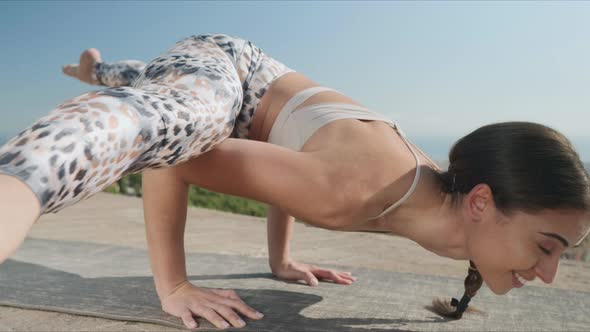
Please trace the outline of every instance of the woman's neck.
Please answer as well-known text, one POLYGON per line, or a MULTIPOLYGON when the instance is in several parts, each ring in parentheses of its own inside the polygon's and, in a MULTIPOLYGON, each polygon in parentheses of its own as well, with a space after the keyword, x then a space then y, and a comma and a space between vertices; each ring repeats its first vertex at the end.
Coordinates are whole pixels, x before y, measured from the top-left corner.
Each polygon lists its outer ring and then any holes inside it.
POLYGON ((428 250, 440 256, 461 260, 469 259, 465 246, 465 237, 463 225, 463 219, 459 210, 451 207, 451 195, 439 193, 440 184, 434 170, 427 167, 422 167, 420 180, 414 192, 396 211, 385 216, 383 222, 392 234, 402 236, 411 240, 428 250))

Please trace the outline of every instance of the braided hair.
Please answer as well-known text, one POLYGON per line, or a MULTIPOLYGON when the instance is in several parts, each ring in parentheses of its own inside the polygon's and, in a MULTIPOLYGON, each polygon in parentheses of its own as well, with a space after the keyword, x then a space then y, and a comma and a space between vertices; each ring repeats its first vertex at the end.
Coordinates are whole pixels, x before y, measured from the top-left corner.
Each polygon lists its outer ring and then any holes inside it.
POLYGON ((454 319, 461 319, 463 314, 468 309, 468 305, 471 300, 476 294, 483 284, 483 280, 474 263, 470 260, 470 265, 468 270, 468 274, 464 281, 465 291, 460 301, 455 298, 451 298, 450 301, 438 298, 433 299, 431 310, 436 313, 444 317, 454 319))

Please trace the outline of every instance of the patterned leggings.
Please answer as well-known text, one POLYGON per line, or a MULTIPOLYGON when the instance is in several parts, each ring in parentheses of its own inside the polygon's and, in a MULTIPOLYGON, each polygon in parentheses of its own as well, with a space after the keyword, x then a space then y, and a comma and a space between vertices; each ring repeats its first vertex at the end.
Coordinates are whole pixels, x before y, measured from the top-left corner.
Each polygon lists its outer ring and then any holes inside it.
POLYGON ((192 35, 180 41, 147 65, 135 60, 123 61, 113 64, 99 63, 95 65, 96 79, 108 88, 89 92, 66 101, 0 147, 0 172, 17 177, 29 186, 39 199, 42 213, 56 212, 100 191, 126 174, 176 165, 208 151, 228 137, 247 138, 251 119, 259 101, 272 81, 293 70, 265 54, 248 40, 221 34, 192 35))

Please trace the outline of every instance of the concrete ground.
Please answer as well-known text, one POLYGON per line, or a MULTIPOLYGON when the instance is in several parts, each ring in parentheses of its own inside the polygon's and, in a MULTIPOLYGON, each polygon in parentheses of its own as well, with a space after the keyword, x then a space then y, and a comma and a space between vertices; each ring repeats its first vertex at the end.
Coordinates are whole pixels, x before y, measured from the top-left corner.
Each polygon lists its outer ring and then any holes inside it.
MULTIPOLYGON (((409 240, 382 234, 333 232, 296 224, 291 253, 295 259, 309 263, 349 265, 384 270, 451 277, 463 279, 466 274, 466 262, 439 257, 425 250, 409 240)), ((33 228, 29 237, 43 239, 81 241, 146 249, 145 234, 141 199, 101 193, 90 199, 68 208, 57 214, 45 215, 33 228)), ((267 257, 265 219, 196 208, 189 208, 186 232, 186 251, 194 253, 210 253, 247 255, 254 257, 267 257)), ((177 329, 152 324, 118 321, 50 312, 20 309, 0 306, 0 331, 169 331, 177 329)), ((538 280, 528 283, 535 286, 590 292, 590 263, 562 261, 558 278, 552 285, 546 285, 538 280)))

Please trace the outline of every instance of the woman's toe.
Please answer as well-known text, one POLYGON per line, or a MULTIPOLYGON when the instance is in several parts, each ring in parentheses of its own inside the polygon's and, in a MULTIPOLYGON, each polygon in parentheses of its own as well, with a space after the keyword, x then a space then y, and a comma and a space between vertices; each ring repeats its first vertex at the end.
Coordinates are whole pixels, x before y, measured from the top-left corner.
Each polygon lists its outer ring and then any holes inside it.
POLYGON ((94 71, 94 67, 95 63, 101 62, 100 53, 97 49, 93 48, 89 48, 83 52, 80 57, 80 62, 79 79, 84 82, 91 84, 97 84, 97 82, 93 75, 94 71))
POLYGON ((101 56, 99 50, 98 50, 95 48, 90 48, 85 51, 86 52, 87 52, 92 59, 96 62, 101 62, 101 56))
POLYGON ((71 77, 77 78, 79 65, 75 64, 70 64, 62 67, 62 69, 63 73, 71 77))
POLYGON ((86 63, 91 64, 98 62, 101 62, 100 52, 97 49, 93 48, 89 48, 82 52, 81 56, 80 57, 80 64, 83 65, 86 63))

